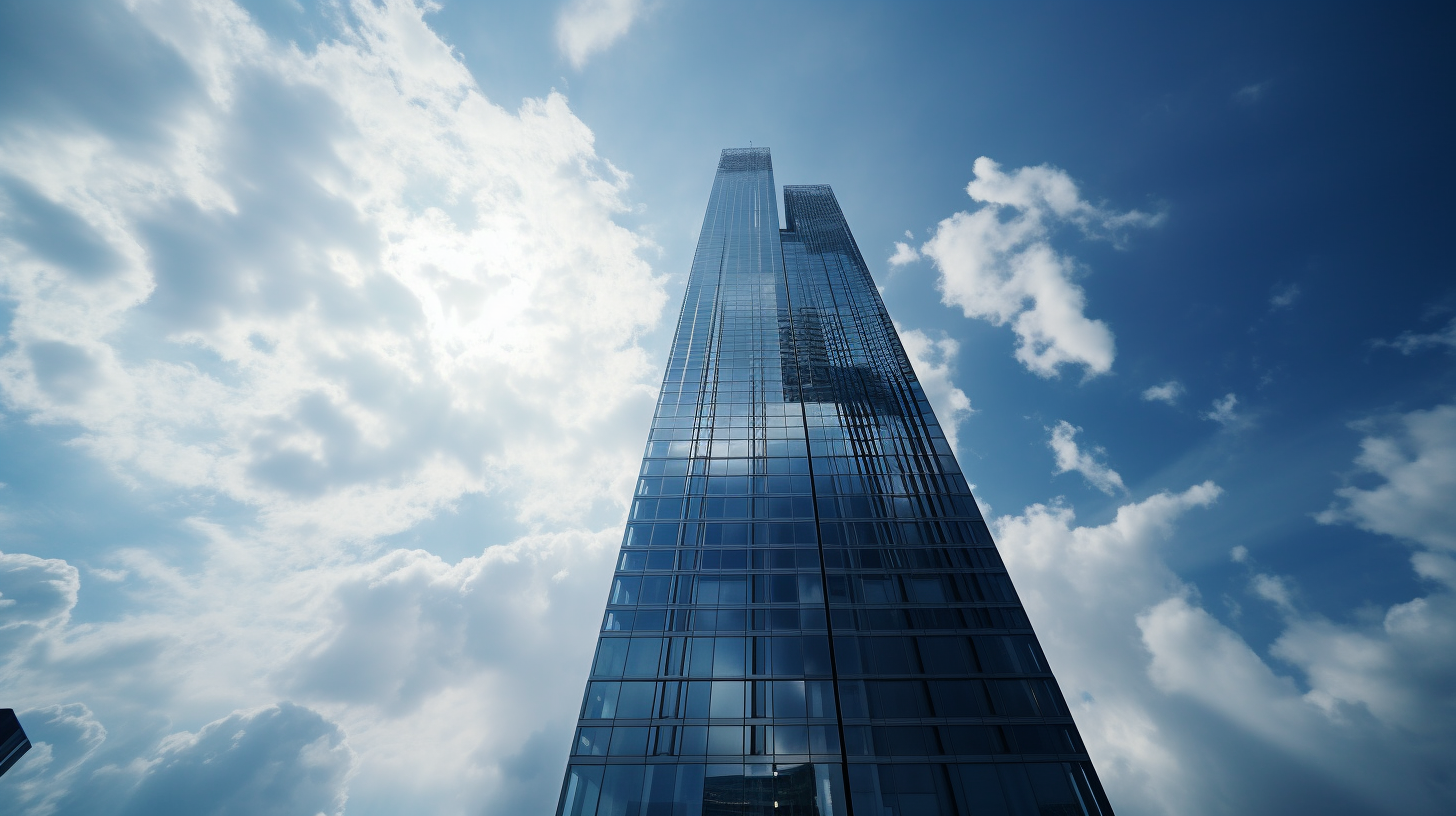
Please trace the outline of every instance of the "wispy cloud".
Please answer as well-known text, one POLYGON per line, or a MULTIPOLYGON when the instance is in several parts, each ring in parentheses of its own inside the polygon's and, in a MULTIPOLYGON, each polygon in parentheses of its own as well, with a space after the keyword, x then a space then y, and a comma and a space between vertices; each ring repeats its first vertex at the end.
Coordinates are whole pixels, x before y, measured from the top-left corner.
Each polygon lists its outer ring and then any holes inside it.
POLYGON ((1276 576, 1261 573, 1253 576, 1250 583, 1250 589, 1255 595, 1272 604, 1281 611, 1288 613, 1294 612, 1293 595, 1286 579, 1276 576))
POLYGON ((1238 411, 1238 399, 1235 394, 1229 393, 1224 396, 1213 401, 1211 409, 1202 414, 1203 418, 1220 424, 1229 429, 1241 427, 1247 423, 1248 419, 1246 415, 1238 411))
POLYGON ((1366 530, 1416 542, 1431 550, 1456 554, 1456 405, 1448 404, 1400 415, 1388 433, 1366 435, 1354 463, 1360 471, 1378 476, 1383 483, 1369 488, 1348 486, 1335 490, 1339 500, 1315 517, 1323 524, 1352 523, 1366 530))
POLYGON ((1052 166, 1023 167, 1008 173, 988 157, 978 158, 973 166, 975 178, 965 188, 973 200, 983 205, 973 212, 960 212, 940 222, 934 235, 918 252, 933 260, 940 272, 939 284, 945 304, 960 307, 967 317, 987 320, 996 325, 1011 324, 1019 340, 1016 357, 1031 371, 1042 377, 1056 377, 1062 364, 1081 365, 1088 377, 1109 372, 1115 355, 1113 333, 1104 322, 1085 316, 1085 291, 1073 281, 1077 263, 1051 247, 1052 229, 1065 223, 1078 227, 1085 236, 1120 243, 1127 228, 1156 226, 1163 215, 1114 210, 1083 200, 1072 177, 1052 166))
POLYGON ((556 33, 558 47, 576 69, 581 69, 592 56, 608 48, 628 32, 645 7, 643 0, 572 0, 557 14, 556 33))
POLYGON ((1233 93, 1233 99, 1237 102, 1242 104, 1249 105, 1256 103, 1264 97, 1271 85, 1271 81, 1262 81, 1264 82, 1253 83, 1242 87, 1233 93))
POLYGON ((1271 294, 1269 301, 1271 310, 1277 310, 1291 307, 1301 295, 1301 289, 1296 283, 1278 284, 1271 294))
POLYGON ((1393 347, 1406 356, 1430 348, 1443 348, 1456 349, 1456 318, 1453 318, 1443 329, 1429 333, 1421 333, 1405 332, 1393 340, 1378 340, 1373 343, 1378 347, 1393 347))
POLYGON ((1095 488, 1109 495, 1127 492, 1120 474, 1098 459, 1106 454, 1100 446, 1083 451, 1076 443, 1075 436, 1081 429, 1065 421, 1059 421, 1051 430, 1051 434, 1048 444, 1054 453, 1056 461, 1056 474, 1077 471, 1095 488))
POLYGON ((1143 400, 1163 402, 1169 405, 1174 405, 1186 390, 1178 380, 1171 380, 1164 383, 1152 386, 1144 390, 1141 395, 1143 400))

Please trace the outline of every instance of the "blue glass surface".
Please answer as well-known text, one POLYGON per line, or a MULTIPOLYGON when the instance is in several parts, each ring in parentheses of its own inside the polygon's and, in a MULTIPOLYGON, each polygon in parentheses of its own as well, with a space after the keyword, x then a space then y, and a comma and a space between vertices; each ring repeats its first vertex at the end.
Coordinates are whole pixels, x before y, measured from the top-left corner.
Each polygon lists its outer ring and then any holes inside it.
POLYGON ((785 229, 780 229, 771 158, 767 148, 726 149, 720 158, 613 582, 558 811, 559 816, 773 814, 888 816, 1014 814, 1109 816, 1112 811, 984 522, 829 186, 785 187, 785 229))

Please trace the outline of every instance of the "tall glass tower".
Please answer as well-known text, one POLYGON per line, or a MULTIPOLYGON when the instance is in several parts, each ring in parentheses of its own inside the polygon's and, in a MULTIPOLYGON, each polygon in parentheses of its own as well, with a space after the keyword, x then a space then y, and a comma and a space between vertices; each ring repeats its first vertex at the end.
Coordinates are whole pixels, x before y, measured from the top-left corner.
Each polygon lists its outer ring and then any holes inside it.
POLYGON ((785 187, 786 229, 780 229, 769 149, 722 151, 606 608, 557 816, 935 816, 1111 816, 1112 811, 985 524, 904 350, 830 187, 785 187))

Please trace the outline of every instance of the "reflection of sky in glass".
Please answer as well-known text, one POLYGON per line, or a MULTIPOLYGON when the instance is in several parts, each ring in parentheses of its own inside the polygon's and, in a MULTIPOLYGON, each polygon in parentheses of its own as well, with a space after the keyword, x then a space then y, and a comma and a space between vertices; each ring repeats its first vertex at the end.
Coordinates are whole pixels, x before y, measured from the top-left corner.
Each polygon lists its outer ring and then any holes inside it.
POLYGON ((760 147, 722 152, 605 614, 560 808, 562 816, 637 813, 631 805, 744 808, 743 812, 846 814, 845 790, 860 813, 979 812, 1013 802, 1048 809, 1082 803, 1080 813, 1110 812, 1080 738, 963 477, 828 186, 785 188, 786 230, 780 230, 769 151, 760 147))

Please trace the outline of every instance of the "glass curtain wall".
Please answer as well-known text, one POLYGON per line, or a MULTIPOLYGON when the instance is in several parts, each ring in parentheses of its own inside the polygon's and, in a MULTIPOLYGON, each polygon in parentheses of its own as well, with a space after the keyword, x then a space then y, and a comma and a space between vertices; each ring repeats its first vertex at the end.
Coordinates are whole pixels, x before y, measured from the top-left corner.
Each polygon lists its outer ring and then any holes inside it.
POLYGON ((983 814, 1111 816, 1110 808, 970 492, 921 388, 829 186, 785 187, 786 230, 780 229, 769 149, 726 149, 720 158, 575 734, 557 816, 901 816, 983 814))

